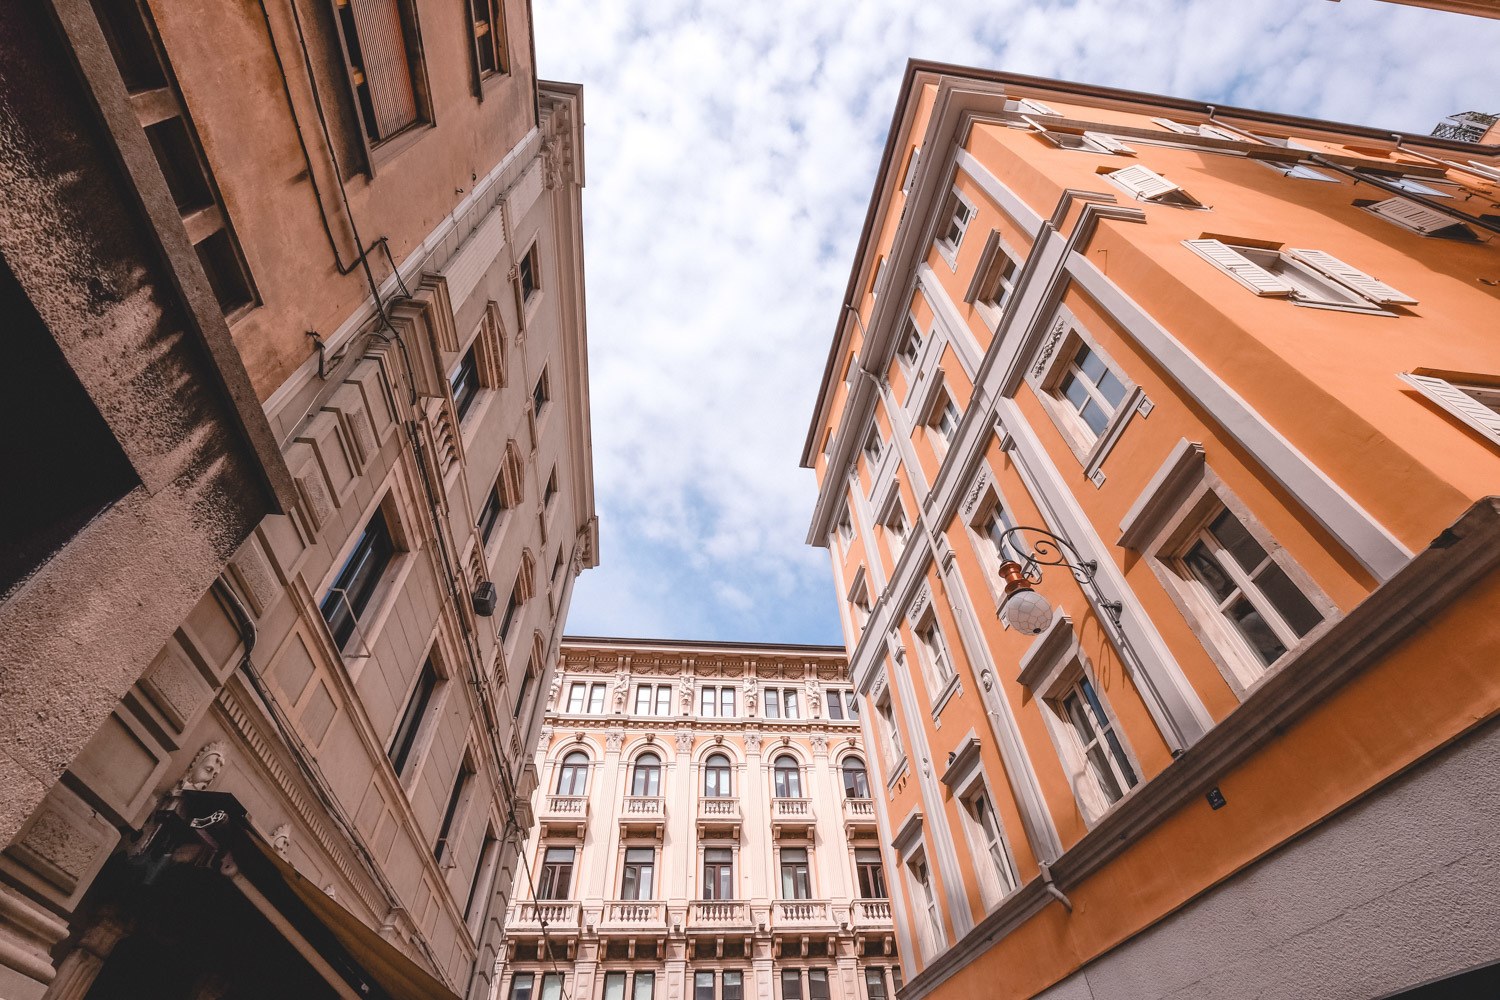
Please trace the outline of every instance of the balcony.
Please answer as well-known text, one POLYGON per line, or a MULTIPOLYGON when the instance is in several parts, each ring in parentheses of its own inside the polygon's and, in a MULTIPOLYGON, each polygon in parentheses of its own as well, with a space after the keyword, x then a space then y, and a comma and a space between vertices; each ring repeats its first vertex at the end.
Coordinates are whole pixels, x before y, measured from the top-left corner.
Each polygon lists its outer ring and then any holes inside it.
POLYGON ((773 931, 810 928, 823 928, 831 925, 830 904, 828 900, 774 900, 773 905, 773 931))
POLYGON ((743 900, 695 900, 690 903, 688 929, 693 930, 749 930, 751 922, 748 902, 743 900))
POLYGON ((549 934, 576 934, 579 927, 580 905, 578 901, 564 900, 527 900, 514 902, 511 906, 506 929, 515 932, 540 931, 544 923, 549 934))
POLYGON ((706 797, 699 797, 697 819, 699 837, 703 837, 710 830, 727 834, 738 839, 742 820, 739 799, 734 797, 706 797))
POLYGON ((815 822, 811 798, 772 798, 772 825, 773 835, 779 837, 791 835, 796 836, 810 835, 815 822))
POLYGON ((601 924, 601 931, 653 934, 666 934, 666 903, 659 900, 613 900, 605 903, 601 924))
POLYGON ((845 798, 841 801, 846 835, 850 840, 861 835, 867 836, 875 834, 877 825, 875 808, 872 798, 845 798))
POLYGON ((663 832, 666 811, 664 798, 659 796, 626 796, 623 800, 619 816, 619 822, 623 832, 646 832, 660 838, 663 832))
POLYGON ((589 812, 589 802, 587 796, 578 796, 551 794, 544 797, 540 814, 538 818, 544 835, 555 835, 559 834, 582 837, 589 812))
POLYGON ((868 930, 890 930, 892 923, 891 908, 889 899, 855 899, 853 907, 853 924, 857 929, 868 930))

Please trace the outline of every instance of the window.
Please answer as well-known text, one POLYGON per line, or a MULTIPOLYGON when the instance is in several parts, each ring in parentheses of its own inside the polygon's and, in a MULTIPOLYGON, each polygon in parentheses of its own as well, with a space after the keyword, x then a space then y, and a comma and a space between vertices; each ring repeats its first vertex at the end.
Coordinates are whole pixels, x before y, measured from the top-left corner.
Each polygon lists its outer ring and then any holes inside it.
POLYGON ((801 972, 797 970, 782 970, 780 974, 781 982, 781 1000, 804 1000, 801 985, 801 972))
POLYGON ((590 714, 603 714, 605 710, 605 685, 602 681, 590 684, 589 693, 589 703, 588 710, 590 714))
POLYGON ((880 730, 884 738, 885 750, 890 768, 894 771, 905 760, 900 738, 899 731, 896 725, 889 691, 887 689, 876 702, 876 708, 880 723, 880 730))
POLYGON ((632 795, 638 797, 656 797, 660 796, 661 764, 660 759, 655 753, 647 752, 637 757, 632 770, 632 795))
POLYGON ((765 717, 769 719, 781 718, 780 701, 780 689, 768 688, 763 693, 763 702, 765 717))
POLYGON ((583 796, 586 792, 590 762, 588 755, 582 751, 572 751, 564 757, 559 772, 556 794, 564 796, 583 796))
POLYGON ((845 692, 845 696, 847 711, 847 715, 850 720, 857 720, 859 716, 859 712, 857 696, 852 690, 845 692))
POLYGON ((575 849, 571 847, 549 847, 545 849, 543 866, 537 887, 537 898, 543 900, 560 900, 569 898, 575 855, 575 849))
POLYGON ((923 346, 923 340, 921 332, 912 318, 908 317, 899 343, 898 352, 901 361, 908 369, 915 368, 919 362, 923 346))
POLYGON ((794 689, 784 689, 782 693, 782 698, 784 713, 784 717, 788 719, 795 719, 800 718, 799 697, 798 691, 794 689))
POLYGON ((945 642, 935 617, 929 613, 925 620, 916 628, 916 636, 919 642, 923 664, 927 671, 929 688, 935 693, 941 690, 954 675, 954 669, 947 651, 945 642))
POLYGON ((549 380, 545 367, 535 383, 532 395, 532 407, 534 416, 539 418, 550 399, 550 391, 549 380))
POLYGON ((506 608, 502 616, 499 628, 499 634, 502 644, 507 641, 517 613, 520 608, 524 603, 524 598, 522 594, 522 581, 519 575, 508 598, 506 608))
POLYGON ((1395 224, 1424 236, 1451 239, 1473 243, 1479 239, 1469 227, 1441 211, 1401 197, 1394 197, 1380 201, 1355 201, 1356 205, 1395 224))
POLYGON ((655 973, 648 971, 636 971, 634 975, 633 984, 634 988, 631 1000, 654 1000, 655 973))
POLYGON ((736 971, 724 971, 722 975, 722 991, 721 1000, 744 1000, 743 987, 743 973, 736 971))
POLYGON ((1500 443, 1500 386, 1490 384, 1481 376, 1473 375, 1444 378, 1429 374, 1405 373, 1400 378, 1495 445, 1500 443))
POLYGON ((807 972, 808 1000, 830 1000, 828 973, 827 969, 809 969, 807 972))
POLYGON ((1428 197, 1451 198, 1454 190, 1448 182, 1432 178, 1420 179, 1405 175, 1388 175, 1370 170, 1367 175, 1385 182, 1404 191, 1428 197))
POLYGON ((1092 801, 1090 805, 1097 814, 1122 798, 1125 792, 1137 784, 1138 779, 1090 678, 1082 674, 1056 700, 1079 767, 1075 772, 1075 781, 1088 780, 1088 785, 1078 789, 1089 799, 1088 791, 1096 792, 1102 801, 1092 801))
POLYGON ((852 799, 862 799, 870 797, 870 792, 866 769, 863 761, 857 757, 849 756, 844 759, 841 766, 841 772, 845 797, 852 799))
POLYGON ((540 290, 539 276, 539 259, 538 246, 534 241, 519 263, 519 279, 521 287, 523 302, 529 302, 535 293, 540 290))
POLYGON ((880 851, 877 849, 861 848, 855 850, 855 858, 858 887, 861 899, 883 899, 888 897, 888 893, 880 851))
POLYGON ((460 423, 464 420, 480 390, 480 382, 476 358, 477 342, 466 351, 455 370, 449 377, 450 391, 457 416, 460 423))
POLYGON ((863 451, 871 467, 872 476, 875 469, 879 465, 884 449, 878 428, 872 427, 866 440, 863 451))
POLYGON ((343 38, 348 74, 368 142, 373 145, 386 141, 422 120, 418 93, 419 50, 415 44, 414 12, 410 4, 401 0, 350 0, 336 6, 339 28, 343 38))
POLYGON ((731 763, 724 754, 714 753, 707 758, 704 765, 704 795, 708 797, 732 797, 731 763))
POLYGON ((878 967, 866 967, 865 972, 865 979, 867 1000, 888 1000, 883 970, 878 967))
POLYGON ((621 891, 621 899, 626 900, 648 900, 654 898, 655 849, 649 848, 626 848, 621 891))
POLYGON ((802 789, 800 779, 800 770, 796 759, 788 755, 784 754, 776 758, 773 767, 773 791, 775 798, 802 798, 802 789))
POLYGON ((1288 178, 1310 180, 1324 182, 1339 183, 1339 179, 1324 172, 1301 163, 1291 163, 1266 160, 1256 160, 1288 178))
POLYGON ((876 270, 871 282, 869 291, 872 297, 878 297, 881 289, 881 283, 886 265, 886 259, 882 256, 878 261, 876 270))
POLYGON ((989 866, 982 873, 983 884, 989 886, 995 902, 1018 887, 1018 880, 1009 851, 987 790, 982 785, 960 801, 971 830, 971 834, 987 860, 989 866))
POLYGON ((711 971, 699 971, 694 973, 694 1000, 715 1000, 715 974, 711 971))
POLYGON ((853 538, 853 528, 849 510, 846 506, 840 513, 837 525, 838 535, 844 545, 847 545, 853 538))
MULTIPOLYGON (((842 721, 844 717, 844 692, 838 689, 833 689, 828 692, 826 701, 827 707, 827 715, 829 719, 842 721)), ((861 593, 861 599, 865 601, 864 616, 867 621, 869 613, 867 598, 861 593)), ((860 621, 862 627, 865 621, 860 621)))
POLYGON ((941 928, 935 895, 928 866, 924 855, 919 853, 907 860, 907 869, 915 890, 912 895, 917 904, 919 915, 919 930, 925 953, 931 955, 938 950, 941 928))
POLYGON ((1229 130, 1210 123, 1182 123, 1163 118, 1155 118, 1152 122, 1165 129, 1180 134, 1193 135, 1237 142, 1253 142, 1254 140, 1229 130))
POLYGON ((544 491, 544 506, 550 508, 555 497, 558 491, 558 486, 556 469, 554 468, 550 473, 544 491))
POLYGON ((500 484, 497 480, 487 495, 478 517, 477 526, 481 536, 481 543, 487 545, 507 508, 501 491, 500 484))
POLYGON ((455 821, 464 802, 475 771, 472 760, 466 753, 461 762, 445 810, 438 837, 434 844, 433 853, 435 859, 442 862, 449 846, 449 841, 455 821))
POLYGON ((587 684, 580 682, 575 682, 570 685, 567 707, 568 714, 580 714, 584 712, 587 694, 587 684))
POLYGON ((534 658, 526 666, 516 693, 513 709, 513 718, 519 721, 528 703, 529 692, 539 673, 539 669, 534 658))
POLYGON ((807 848, 780 848, 781 899, 812 899, 810 880, 808 853, 807 848))
POLYGON ((996 497, 979 520, 979 532, 988 544, 992 561, 991 570, 997 569, 1000 563, 1007 561, 1016 561, 1018 555, 1010 539, 1006 538, 1006 533, 1016 526, 1014 521, 996 497))
POLYGON ((700 717, 713 717, 734 718, 736 704, 734 687, 727 686, 705 686, 700 689, 700 717))
POLYGON ((322 615, 329 628, 335 643, 340 649, 344 649, 353 635, 361 615, 368 609, 382 576, 392 560, 395 550, 388 521, 383 510, 377 508, 320 604, 322 615))
POLYGON ((671 685, 666 684, 655 685, 643 684, 637 686, 634 715, 648 715, 667 716, 671 715, 671 685))
POLYGON ((627 1000, 626 990, 628 976, 633 975, 633 989, 628 1000, 654 1000, 655 973, 648 971, 638 971, 631 973, 620 971, 605 972, 603 1000, 627 1000))
POLYGON ((934 434, 935 449, 940 455, 945 453, 955 441, 962 416, 950 393, 945 388, 939 392, 928 420, 928 427, 934 434))
POLYGON ((1105 176, 1138 200, 1189 208, 1203 208, 1204 206, 1177 185, 1159 174, 1142 165, 1136 164, 1117 170, 1103 170, 1105 176))
POLYGON ((388 748, 388 756, 395 773, 402 778, 413 761, 413 752, 427 716, 439 678, 429 657, 424 663, 413 689, 408 698, 395 734, 388 748))
POLYGON ((920 159, 921 147, 917 146, 912 148, 909 154, 902 183, 902 193, 909 193, 915 178, 920 159))
POLYGON ((1122 381, 1108 366, 1101 356, 1084 343, 1078 345, 1053 393, 1076 418, 1076 423, 1090 443, 1103 433, 1123 401, 1127 391, 1122 381))
POLYGON ((545 973, 542 978, 542 986, 539 1000, 562 1000, 562 990, 564 978, 562 973, 545 973))
POLYGON ((733 875, 733 850, 729 848, 705 848, 703 856, 703 877, 702 884, 703 898, 713 900, 729 900, 735 898, 733 875))
POLYGON ((513 976, 511 985, 510 1000, 533 1000, 534 974, 530 972, 516 972, 513 976))
POLYGON ((1036 134, 1047 143, 1060 148, 1079 150, 1094 153, 1133 156, 1134 150, 1119 139, 1106 133, 1092 131, 1074 132, 1064 132, 1045 128, 1038 124, 1036 134))
POLYGON ((1017 262, 998 246, 998 240, 994 249, 994 259, 990 264, 977 292, 976 301, 993 310, 1002 310, 1009 300, 1014 290, 1018 267, 1017 262))
POLYGON ((1416 300, 1371 276, 1322 251, 1296 248, 1279 249, 1231 244, 1213 239, 1186 240, 1186 245, 1259 296, 1284 297, 1298 304, 1367 309, 1390 304, 1414 304, 1416 300))
POLYGON ((611 971, 605 973, 604 979, 603 1000, 626 1000, 627 972, 611 971))
POLYGON ((1258 667, 1254 675, 1271 666, 1322 621, 1322 614, 1233 513, 1225 509, 1192 538, 1180 561, 1189 578, 1196 581, 1207 604, 1212 606, 1245 652, 1253 657, 1258 667))
POLYGON ((952 263, 955 258, 968 227, 974 216, 974 208, 961 196, 957 190, 953 190, 950 194, 942 215, 947 221, 939 237, 937 244, 940 253, 952 263))
POLYGON ((487 898, 493 886, 499 853, 499 842, 492 827, 487 827, 471 881, 464 908, 464 917, 472 935, 477 932, 476 922, 483 911, 483 900, 487 898))
POLYGON ((1008 112, 1027 114, 1057 115, 1058 113, 1049 106, 1039 100, 1030 98, 1010 99, 1005 101, 1004 110, 1008 112))
POLYGON ((892 562, 899 562, 907 542, 908 536, 908 527, 903 508, 898 498, 893 504, 883 523, 888 536, 892 562))
POLYGON ((469 5, 475 63, 481 80, 496 74, 509 73, 509 56, 502 0, 469 0, 469 5))
POLYGON ((797 689, 787 688, 765 688, 762 697, 766 718, 780 718, 795 719, 800 717, 799 695, 797 689))

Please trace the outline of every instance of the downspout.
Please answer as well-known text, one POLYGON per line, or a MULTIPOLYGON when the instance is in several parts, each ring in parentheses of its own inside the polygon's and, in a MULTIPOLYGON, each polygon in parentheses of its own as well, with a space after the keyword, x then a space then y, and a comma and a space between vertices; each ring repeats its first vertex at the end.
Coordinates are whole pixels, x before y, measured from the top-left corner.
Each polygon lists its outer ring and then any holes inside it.
POLYGON ((1057 885, 1053 876, 1050 863, 1046 862, 1040 862, 1039 867, 1044 890, 1061 904, 1071 914, 1073 910, 1073 904, 1057 885))

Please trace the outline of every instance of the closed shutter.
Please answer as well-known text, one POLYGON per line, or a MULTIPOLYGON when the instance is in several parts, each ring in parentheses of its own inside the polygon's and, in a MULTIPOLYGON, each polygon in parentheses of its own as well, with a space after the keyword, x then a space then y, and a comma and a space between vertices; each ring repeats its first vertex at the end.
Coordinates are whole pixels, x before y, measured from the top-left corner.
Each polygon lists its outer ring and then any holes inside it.
POLYGON ((1171 192, 1179 190, 1178 186, 1150 169, 1140 165, 1134 165, 1129 167, 1111 172, 1108 176, 1121 184, 1138 197, 1149 200, 1171 192))
POLYGON ((1399 377, 1481 434, 1494 444, 1500 445, 1500 414, 1451 383, 1437 377, 1403 373, 1399 377))
POLYGON ((1151 120, 1159 126, 1173 132, 1181 134, 1198 134, 1198 129, 1197 127, 1176 122, 1169 119, 1161 118, 1155 118, 1151 120))
POLYGON ((375 131, 380 138, 389 137, 416 121, 417 111, 403 23, 398 0, 350 0, 363 62, 363 66, 375 119, 375 131))
POLYGON ((1291 286, 1269 271, 1256 264, 1228 245, 1213 239, 1184 240, 1184 245, 1195 251, 1261 296, 1289 296, 1293 290, 1291 286))
POLYGON ((1288 248, 1288 253, 1296 259, 1349 287, 1365 298, 1380 304, 1415 304, 1417 300, 1323 251, 1310 249, 1288 248))
POLYGON ((1103 133, 1091 131, 1084 131, 1084 137, 1107 152, 1122 154, 1133 155, 1133 149, 1113 136, 1103 133))
POLYGON ((1038 100, 1027 98, 1019 101, 1019 107, 1021 111, 1025 112, 1049 115, 1058 115, 1059 113, 1044 103, 1038 100))
POLYGON ((1426 207, 1403 198, 1396 197, 1370 205, 1369 209, 1373 212, 1396 222, 1419 233, 1428 234, 1455 225, 1455 221, 1443 213, 1426 207))

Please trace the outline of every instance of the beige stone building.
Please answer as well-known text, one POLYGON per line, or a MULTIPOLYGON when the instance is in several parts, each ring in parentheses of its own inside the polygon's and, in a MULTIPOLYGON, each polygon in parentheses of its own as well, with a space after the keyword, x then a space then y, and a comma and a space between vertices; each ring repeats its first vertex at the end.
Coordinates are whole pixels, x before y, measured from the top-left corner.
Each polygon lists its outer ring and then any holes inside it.
POLYGON ((281 0, 233 5, 53 0, 14 11, 0 37, 0 286, 11 356, 0 372, 6 427, 0 570, 0 998, 487 997, 517 851, 531 822, 532 748, 576 573, 596 563, 581 242, 582 91, 535 80, 527 3, 517 0, 281 0))
POLYGON ((536 828, 514 886, 496 1000, 701 1000, 889 998, 902 986, 864 750, 864 732, 841 647, 568 638, 547 697, 547 712, 537 753, 536 828))

